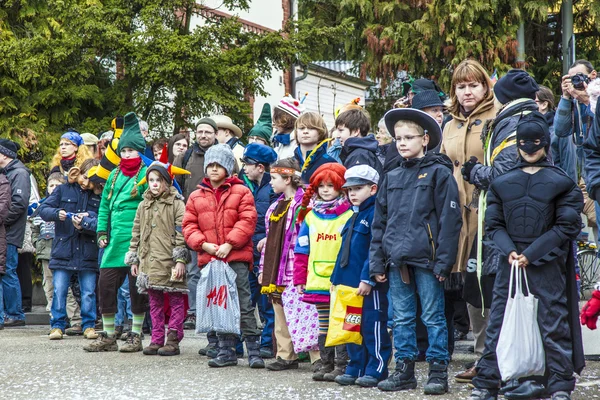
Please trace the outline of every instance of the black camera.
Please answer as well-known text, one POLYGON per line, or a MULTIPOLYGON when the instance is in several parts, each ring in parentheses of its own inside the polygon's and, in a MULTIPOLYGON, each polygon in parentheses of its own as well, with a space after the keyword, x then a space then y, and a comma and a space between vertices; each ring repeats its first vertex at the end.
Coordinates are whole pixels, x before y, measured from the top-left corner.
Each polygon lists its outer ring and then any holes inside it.
POLYGON ((585 88, 585 84, 589 83, 589 79, 588 76, 582 73, 578 73, 573 76, 570 77, 573 87, 578 90, 584 90, 585 88))

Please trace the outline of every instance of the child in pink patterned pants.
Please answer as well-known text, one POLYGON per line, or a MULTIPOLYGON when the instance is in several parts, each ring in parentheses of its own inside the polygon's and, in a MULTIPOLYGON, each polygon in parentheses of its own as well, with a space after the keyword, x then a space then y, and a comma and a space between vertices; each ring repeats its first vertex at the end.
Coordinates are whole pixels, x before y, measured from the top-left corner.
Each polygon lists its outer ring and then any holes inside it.
POLYGON ((152 339, 150 345, 143 349, 143 354, 169 356, 180 354, 179 343, 183 338, 183 325, 185 314, 183 297, 188 291, 185 275, 185 266, 189 258, 189 253, 186 247, 181 228, 185 207, 182 198, 172 184, 171 168, 159 162, 153 162, 146 172, 148 189, 144 194, 144 200, 139 204, 136 214, 129 251, 125 259, 126 263, 131 266, 131 274, 137 277, 136 285, 140 293, 147 292, 149 296, 152 325, 152 339), (171 310, 165 344, 165 319, 164 304, 167 296, 171 310))

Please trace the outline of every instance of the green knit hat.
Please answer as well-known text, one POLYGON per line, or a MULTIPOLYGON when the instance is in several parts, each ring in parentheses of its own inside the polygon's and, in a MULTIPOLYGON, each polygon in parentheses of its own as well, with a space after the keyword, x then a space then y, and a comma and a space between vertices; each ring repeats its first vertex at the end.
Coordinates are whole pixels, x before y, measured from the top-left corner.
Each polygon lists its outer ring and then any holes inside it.
POLYGON ((146 148, 146 142, 140 130, 138 118, 134 112, 130 112, 125 115, 124 120, 124 127, 118 145, 118 153, 120 153, 122 149, 126 147, 131 148, 139 152, 144 153, 146 148))
POLYGON ((272 126, 271 109, 270 104, 266 103, 263 107, 261 114, 254 127, 248 132, 248 137, 255 136, 263 139, 270 147, 271 143, 271 138, 273 130, 272 126))

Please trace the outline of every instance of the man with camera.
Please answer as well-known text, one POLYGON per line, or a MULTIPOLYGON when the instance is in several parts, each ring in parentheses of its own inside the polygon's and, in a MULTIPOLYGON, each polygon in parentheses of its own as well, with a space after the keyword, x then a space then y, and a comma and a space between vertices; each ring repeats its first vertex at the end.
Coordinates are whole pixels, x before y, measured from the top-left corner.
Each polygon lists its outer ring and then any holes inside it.
POLYGON ((555 134, 559 137, 573 137, 574 143, 578 146, 577 153, 577 159, 572 161, 576 163, 579 174, 585 178, 585 173, 583 170, 583 149, 580 147, 587 136, 592 124, 593 114, 589 107, 590 101, 589 96, 586 90, 588 82, 597 78, 597 73, 590 62, 586 60, 577 60, 571 66, 568 74, 562 77, 562 95, 555 116, 554 122, 555 134))
MULTIPOLYGON (((591 170, 587 164, 584 167, 584 158, 588 157, 584 152, 582 145, 592 133, 591 129, 594 121, 594 114, 590 107, 590 98, 586 90, 588 83, 597 78, 597 73, 589 61, 579 59, 572 64, 567 75, 562 77, 562 95, 555 114, 554 123, 554 133, 559 139, 566 138, 571 138, 576 150, 571 151, 561 154, 561 162, 576 167, 580 185, 584 185, 581 179, 589 186, 590 174, 591 170)), ((600 215, 597 200, 594 204, 597 220, 600 215)), ((593 214, 586 213, 586 216, 593 218, 593 214)), ((592 200, 585 196, 586 203, 592 200)), ((591 211, 591 207, 584 208, 591 211)), ((593 195, 592 199, 598 200, 593 195)))

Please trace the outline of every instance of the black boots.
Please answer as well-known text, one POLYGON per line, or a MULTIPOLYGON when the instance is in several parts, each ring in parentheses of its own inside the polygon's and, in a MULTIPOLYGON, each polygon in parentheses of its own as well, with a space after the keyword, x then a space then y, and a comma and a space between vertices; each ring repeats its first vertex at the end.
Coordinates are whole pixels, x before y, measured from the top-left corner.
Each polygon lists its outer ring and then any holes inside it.
POLYGON ((414 389, 417 387, 417 381, 415 377, 414 370, 415 364, 414 360, 404 360, 396 363, 396 368, 393 374, 385 380, 380 382, 377 386, 381 391, 396 391, 414 389))
POLYGON ((209 360, 208 365, 216 368, 221 367, 234 366, 238 364, 237 357, 235 351, 235 347, 237 339, 237 335, 227 334, 218 335, 218 345, 219 351, 216 357, 209 360))
POLYGON ((318 370, 313 373, 312 379, 316 381, 324 381, 324 375, 330 373, 334 370, 335 347, 325 347, 326 335, 319 335, 318 340, 321 360, 321 364, 318 370))
POLYGON ((212 331, 211 331, 207 333, 207 335, 208 343, 206 347, 200 349, 198 353, 201 355, 208 356, 209 358, 213 358, 217 356, 218 354, 218 340, 216 332, 212 331))
POLYGON ((432 361, 429 366, 429 373, 427 382, 424 387, 424 394, 429 395, 439 395, 448 392, 448 379, 447 366, 445 363, 441 363, 434 361, 432 361))
MULTIPOLYGON (((265 364, 263 360, 260 355, 260 336, 247 336, 245 339, 248 356, 248 361, 250 368, 265 368, 265 364)), ((236 356, 234 349, 234 356, 236 356)))
POLYGON ((346 345, 339 345, 334 347, 335 349, 335 353, 334 362, 335 366, 334 370, 329 373, 324 374, 324 380, 333 382, 337 376, 341 376, 341 375, 345 374, 346 367, 349 359, 347 350, 346 345))

